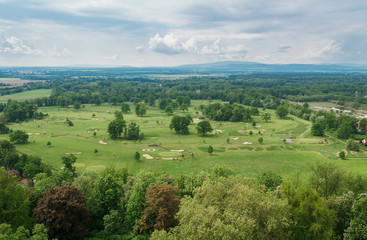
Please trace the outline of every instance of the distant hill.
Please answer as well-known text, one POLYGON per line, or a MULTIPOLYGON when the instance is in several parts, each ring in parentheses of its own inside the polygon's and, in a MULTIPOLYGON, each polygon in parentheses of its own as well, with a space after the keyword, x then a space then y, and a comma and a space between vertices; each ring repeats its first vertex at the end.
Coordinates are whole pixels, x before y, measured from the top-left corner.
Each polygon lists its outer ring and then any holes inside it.
POLYGON ((252 62, 230 61, 225 62, 221 62, 189 65, 178 66, 177 69, 190 71, 201 72, 209 72, 214 73, 224 72, 234 73, 232 72, 245 73, 273 72, 306 72, 331 73, 354 72, 367 72, 367 66, 346 64, 267 64, 252 62))
POLYGON ((221 62, 185 65, 170 67, 140 67, 124 66, 118 67, 82 66, 49 67, 0 67, 0 76, 2 71, 3 73, 25 71, 30 71, 34 73, 44 73, 52 75, 57 73, 57 75, 64 73, 65 75, 134 75, 157 74, 169 75, 174 74, 217 74, 221 73, 226 74, 266 73, 311 73, 326 74, 334 73, 343 74, 360 73, 367 74, 367 65, 339 64, 266 64, 253 62, 235 61, 226 61, 221 62))

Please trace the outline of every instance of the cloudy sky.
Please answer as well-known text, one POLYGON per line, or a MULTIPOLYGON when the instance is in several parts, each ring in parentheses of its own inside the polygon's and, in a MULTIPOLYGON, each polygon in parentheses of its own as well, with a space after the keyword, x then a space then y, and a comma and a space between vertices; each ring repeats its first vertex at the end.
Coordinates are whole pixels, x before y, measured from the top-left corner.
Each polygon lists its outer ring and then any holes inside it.
POLYGON ((247 61, 269 63, 350 63, 367 64, 367 0, 361 0, 220 0, 37 0, 0 0, 0 66, 62 66, 85 65, 112 66, 164 66, 223 61, 247 61))

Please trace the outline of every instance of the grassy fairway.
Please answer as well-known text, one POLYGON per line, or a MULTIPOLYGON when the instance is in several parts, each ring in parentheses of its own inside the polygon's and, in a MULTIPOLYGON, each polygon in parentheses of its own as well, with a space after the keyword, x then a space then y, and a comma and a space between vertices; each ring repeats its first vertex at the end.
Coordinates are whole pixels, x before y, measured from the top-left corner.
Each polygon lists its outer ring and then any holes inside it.
POLYGON ((46 97, 50 96, 52 90, 50 89, 37 89, 39 90, 34 90, 17 93, 9 95, 1 96, 0 97, 0 103, 3 103, 8 101, 9 99, 21 101, 33 99, 46 97))
POLYGON ((68 153, 75 153, 78 158, 76 165, 78 169, 89 169, 98 170, 110 166, 118 166, 127 167, 133 174, 141 169, 156 170, 162 170, 170 174, 178 175, 182 173, 197 172, 211 167, 217 164, 224 164, 230 167, 239 175, 253 177, 263 170, 271 169, 284 176, 297 172, 309 172, 309 165, 316 160, 331 159, 345 168, 358 172, 364 172, 367 168, 367 161, 365 152, 363 151, 355 155, 349 154, 347 160, 341 160, 336 157, 336 153, 344 148, 344 142, 332 138, 310 136, 310 122, 293 117, 293 119, 281 120, 276 117, 273 111, 266 110, 272 114, 272 120, 267 123, 263 121, 259 117, 255 117, 258 126, 254 127, 250 124, 227 122, 211 122, 216 134, 206 137, 199 137, 196 133, 195 126, 198 121, 194 108, 205 102, 202 101, 194 101, 189 113, 194 116, 194 124, 190 125, 190 135, 178 135, 170 131, 168 127, 171 118, 155 107, 149 109, 147 116, 138 118, 132 113, 124 115, 125 120, 136 122, 147 138, 140 143, 131 141, 115 140, 110 140, 106 131, 109 121, 114 120, 114 111, 119 110, 118 106, 105 105, 99 106, 93 106, 87 105, 78 111, 70 108, 44 107, 39 110, 50 115, 43 120, 31 121, 20 124, 12 124, 9 128, 24 130, 28 133, 34 133, 38 135, 30 135, 30 143, 17 146, 18 150, 28 154, 37 155, 57 169, 62 166, 61 157, 68 153), (150 154, 154 159, 149 161, 143 157, 141 162, 136 162, 133 158, 133 154, 137 151, 142 154, 150 154), (74 127, 68 127, 65 123, 66 116, 74 123, 74 127), (210 156, 207 152, 208 145, 214 146, 214 153, 210 156), (295 142, 284 143, 280 138, 293 138, 295 142), (162 158, 176 158, 182 156, 182 162, 162 158), (259 136, 264 138, 263 144, 258 143, 259 136), (171 150, 185 150, 181 153, 169 151, 171 150), (155 149, 155 151, 141 151, 144 149, 155 149), (194 157, 190 156, 188 151, 194 152, 194 157), (51 142, 51 147, 47 147, 47 141, 51 142), (148 147, 157 144, 161 147, 148 147), (99 144, 100 140, 108 144, 99 144), (94 130, 98 135, 93 137, 94 130), (93 153, 96 148, 99 153, 93 153), (259 131, 264 135, 258 136, 259 131), (251 137, 249 131, 254 133, 251 137), (242 144, 248 142, 253 144, 242 144))

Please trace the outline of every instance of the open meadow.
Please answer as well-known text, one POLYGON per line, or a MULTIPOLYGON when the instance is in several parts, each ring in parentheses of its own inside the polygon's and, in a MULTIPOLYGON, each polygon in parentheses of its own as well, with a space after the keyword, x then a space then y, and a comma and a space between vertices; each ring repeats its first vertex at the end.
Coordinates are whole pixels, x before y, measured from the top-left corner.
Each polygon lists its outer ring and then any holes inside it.
MULTIPOLYGON (((351 171, 361 173, 367 171, 367 155, 363 149, 357 153, 348 152, 347 160, 341 160, 335 156, 340 151, 345 148, 345 143, 332 137, 315 137, 310 134, 311 123, 290 115, 286 120, 278 119, 273 110, 265 110, 271 114, 271 120, 267 122, 263 121, 259 115, 254 118, 258 126, 253 126, 249 123, 237 122, 211 122, 214 132, 206 137, 198 136, 195 128, 198 121, 197 107, 201 104, 209 104, 209 101, 192 101, 192 105, 187 112, 174 114, 191 114, 195 122, 189 126, 190 134, 186 135, 175 134, 169 130, 169 124, 172 116, 168 116, 161 110, 156 107, 150 107, 145 117, 137 117, 131 104, 132 112, 124 115, 124 119, 128 122, 136 122, 145 136, 144 140, 140 142, 121 140, 110 140, 106 129, 110 121, 114 119, 114 111, 120 110, 119 106, 108 105, 96 106, 86 105, 78 111, 72 108, 46 107, 38 108, 42 112, 49 115, 42 120, 37 120, 20 123, 13 123, 8 126, 14 130, 18 129, 26 131, 29 135, 29 143, 17 146, 18 151, 38 156, 58 170, 62 166, 61 157, 71 153, 78 157, 76 165, 77 170, 99 170, 109 166, 126 167, 134 174, 141 169, 156 170, 161 170, 174 175, 199 171, 210 168, 217 164, 228 165, 236 174, 249 177, 256 177, 262 170, 270 169, 284 176, 297 172, 308 172, 310 164, 317 160, 325 161, 329 159, 351 171), (136 162, 132 156, 137 150, 141 155, 141 162, 136 162), (214 146, 214 153, 210 156, 207 151, 209 145, 214 146), (65 122, 66 117, 75 124, 71 128, 65 122), (154 159, 146 159, 142 154, 149 154, 154 159), (259 136, 265 139, 261 145, 258 141, 259 136), (47 147, 47 141, 52 144, 47 147), (248 135, 251 130, 253 135, 248 135)), ((260 108, 260 116, 265 112, 260 108)), ((8 138, 7 134, 1 137, 8 138)))
POLYGON ((0 103, 5 103, 10 99, 18 101, 21 101, 33 99, 47 97, 51 95, 51 89, 38 89, 36 90, 26 91, 9 95, 0 96, 0 103))

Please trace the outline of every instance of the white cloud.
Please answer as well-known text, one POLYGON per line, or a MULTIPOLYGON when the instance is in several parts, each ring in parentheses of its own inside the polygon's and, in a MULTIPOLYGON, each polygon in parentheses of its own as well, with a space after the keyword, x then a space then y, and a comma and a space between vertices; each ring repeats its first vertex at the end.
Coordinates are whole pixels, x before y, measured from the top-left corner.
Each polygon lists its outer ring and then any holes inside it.
POLYGON ((142 45, 138 45, 140 46, 135 47, 135 51, 140 52, 144 52, 145 50, 143 46, 142 45))
POLYGON ((159 34, 157 34, 149 39, 149 49, 153 51, 168 54, 177 54, 182 53, 186 50, 183 47, 183 45, 176 36, 173 35, 173 33, 170 33, 161 38, 159 34))
POLYGON ((35 49, 23 43, 23 41, 16 37, 12 36, 7 38, 6 38, 4 42, 2 44, 2 52, 6 54, 23 55, 40 55, 44 53, 40 50, 35 49))
POLYGON ((318 58, 326 56, 330 54, 334 54, 340 52, 341 52, 341 45, 333 40, 329 40, 324 43, 318 44, 318 45, 313 47, 305 52, 304 55, 305 58, 318 58))
MULTIPOLYGON (((186 53, 200 55, 215 55, 227 58, 231 58, 231 55, 235 56, 235 58, 239 58, 239 55, 246 55, 247 50, 244 46, 240 44, 222 43, 222 39, 220 38, 218 34, 206 35, 192 36, 187 39, 178 37, 172 33, 170 33, 161 38, 159 34, 157 34, 149 39, 149 49, 152 51, 161 53, 169 55, 186 53)), ((228 40, 225 36, 225 41, 228 40)))

